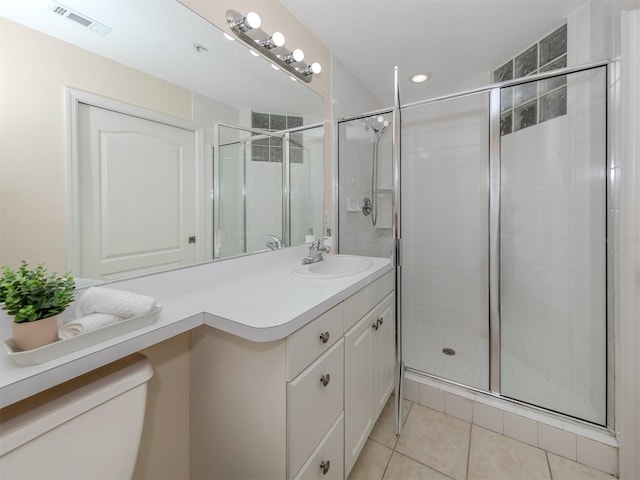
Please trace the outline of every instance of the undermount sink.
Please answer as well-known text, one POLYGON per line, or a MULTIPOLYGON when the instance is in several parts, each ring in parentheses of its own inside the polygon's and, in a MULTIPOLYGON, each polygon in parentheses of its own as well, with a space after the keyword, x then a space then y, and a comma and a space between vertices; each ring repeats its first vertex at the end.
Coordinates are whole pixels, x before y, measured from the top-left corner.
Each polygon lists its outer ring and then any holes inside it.
POLYGON ((357 274, 363 272, 371 267, 372 263, 371 259, 348 255, 325 255, 323 260, 315 263, 306 265, 300 264, 296 265, 293 271, 294 275, 307 278, 328 279, 343 277, 357 274))

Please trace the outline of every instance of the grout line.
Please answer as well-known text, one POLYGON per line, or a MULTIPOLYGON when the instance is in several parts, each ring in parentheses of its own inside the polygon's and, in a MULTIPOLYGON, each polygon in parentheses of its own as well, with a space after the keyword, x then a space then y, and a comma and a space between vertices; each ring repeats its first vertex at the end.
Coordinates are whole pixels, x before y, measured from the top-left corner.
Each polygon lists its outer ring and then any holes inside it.
POLYGON ((469 470, 471 451, 472 437, 474 428, 474 424, 470 424, 469 441, 468 446, 467 457, 466 470, 466 474, 465 478, 468 479, 469 477, 469 470))
POLYGON ((549 452, 545 450, 543 450, 545 453, 545 458, 546 460, 549 473, 549 479, 552 480, 553 480, 553 476, 550 465, 549 456, 549 452))
POLYGON ((445 477, 455 480, 455 478, 448 474, 441 471, 436 468, 413 458, 412 457, 401 452, 393 452, 409 460, 425 467, 445 477))
POLYGON ((384 478, 387 472, 391 459, 396 451, 392 450, 390 455, 387 461, 384 469, 381 476, 380 475, 380 480, 384 480, 384 478))

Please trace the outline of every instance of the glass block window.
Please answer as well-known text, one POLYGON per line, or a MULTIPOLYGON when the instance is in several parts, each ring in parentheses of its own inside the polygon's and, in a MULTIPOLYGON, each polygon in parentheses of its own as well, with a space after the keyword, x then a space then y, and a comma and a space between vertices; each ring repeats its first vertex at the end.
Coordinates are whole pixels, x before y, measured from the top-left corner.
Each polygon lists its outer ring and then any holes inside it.
MULTIPOLYGON (((567 108, 566 76, 559 77, 501 89, 501 135, 505 135, 554 118, 566 114, 567 108)), ((495 70, 493 74, 494 82, 500 82, 566 67, 567 63, 567 25, 565 24, 495 70)))
MULTIPOLYGON (((252 112, 251 116, 252 118, 251 124, 252 128, 262 129, 270 131, 279 131, 303 126, 303 117, 281 115, 268 113, 252 112)), ((282 162, 284 157, 283 152, 283 139, 276 137, 269 137, 255 140, 251 142, 252 146, 252 161, 275 162, 282 162)), ((298 132, 290 134, 290 163, 302 163, 303 139, 302 132, 298 132)))

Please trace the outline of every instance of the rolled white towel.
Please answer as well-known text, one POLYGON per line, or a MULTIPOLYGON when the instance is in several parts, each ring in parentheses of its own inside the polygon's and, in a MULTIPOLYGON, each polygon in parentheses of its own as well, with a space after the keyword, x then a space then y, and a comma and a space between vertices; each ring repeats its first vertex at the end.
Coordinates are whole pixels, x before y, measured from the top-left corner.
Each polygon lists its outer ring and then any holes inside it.
POLYGON ((69 321, 62 326, 58 333, 60 339, 66 339, 103 327, 110 325, 122 320, 122 318, 115 315, 104 313, 92 313, 69 321))
POLYGON ((148 296, 141 295, 126 291, 117 290, 103 287, 91 287, 79 298, 76 308, 76 316, 81 317, 93 313, 108 313, 125 319, 146 313, 152 310, 156 302, 155 298, 148 296))

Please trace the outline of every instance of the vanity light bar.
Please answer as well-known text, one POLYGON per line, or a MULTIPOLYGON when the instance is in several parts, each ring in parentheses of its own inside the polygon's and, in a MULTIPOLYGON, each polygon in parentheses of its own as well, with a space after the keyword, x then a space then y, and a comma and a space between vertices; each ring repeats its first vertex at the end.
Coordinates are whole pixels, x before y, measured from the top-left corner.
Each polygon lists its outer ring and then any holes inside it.
POLYGON ((234 10, 228 10, 226 14, 229 25, 234 34, 252 49, 258 52, 282 69, 307 83, 311 82, 314 74, 320 73, 321 67, 319 63, 315 62, 310 65, 303 62, 304 54, 300 49, 289 50, 284 45, 284 35, 277 31, 272 35, 268 34, 259 28, 261 24, 259 17, 255 12, 251 12, 245 16, 234 10))

